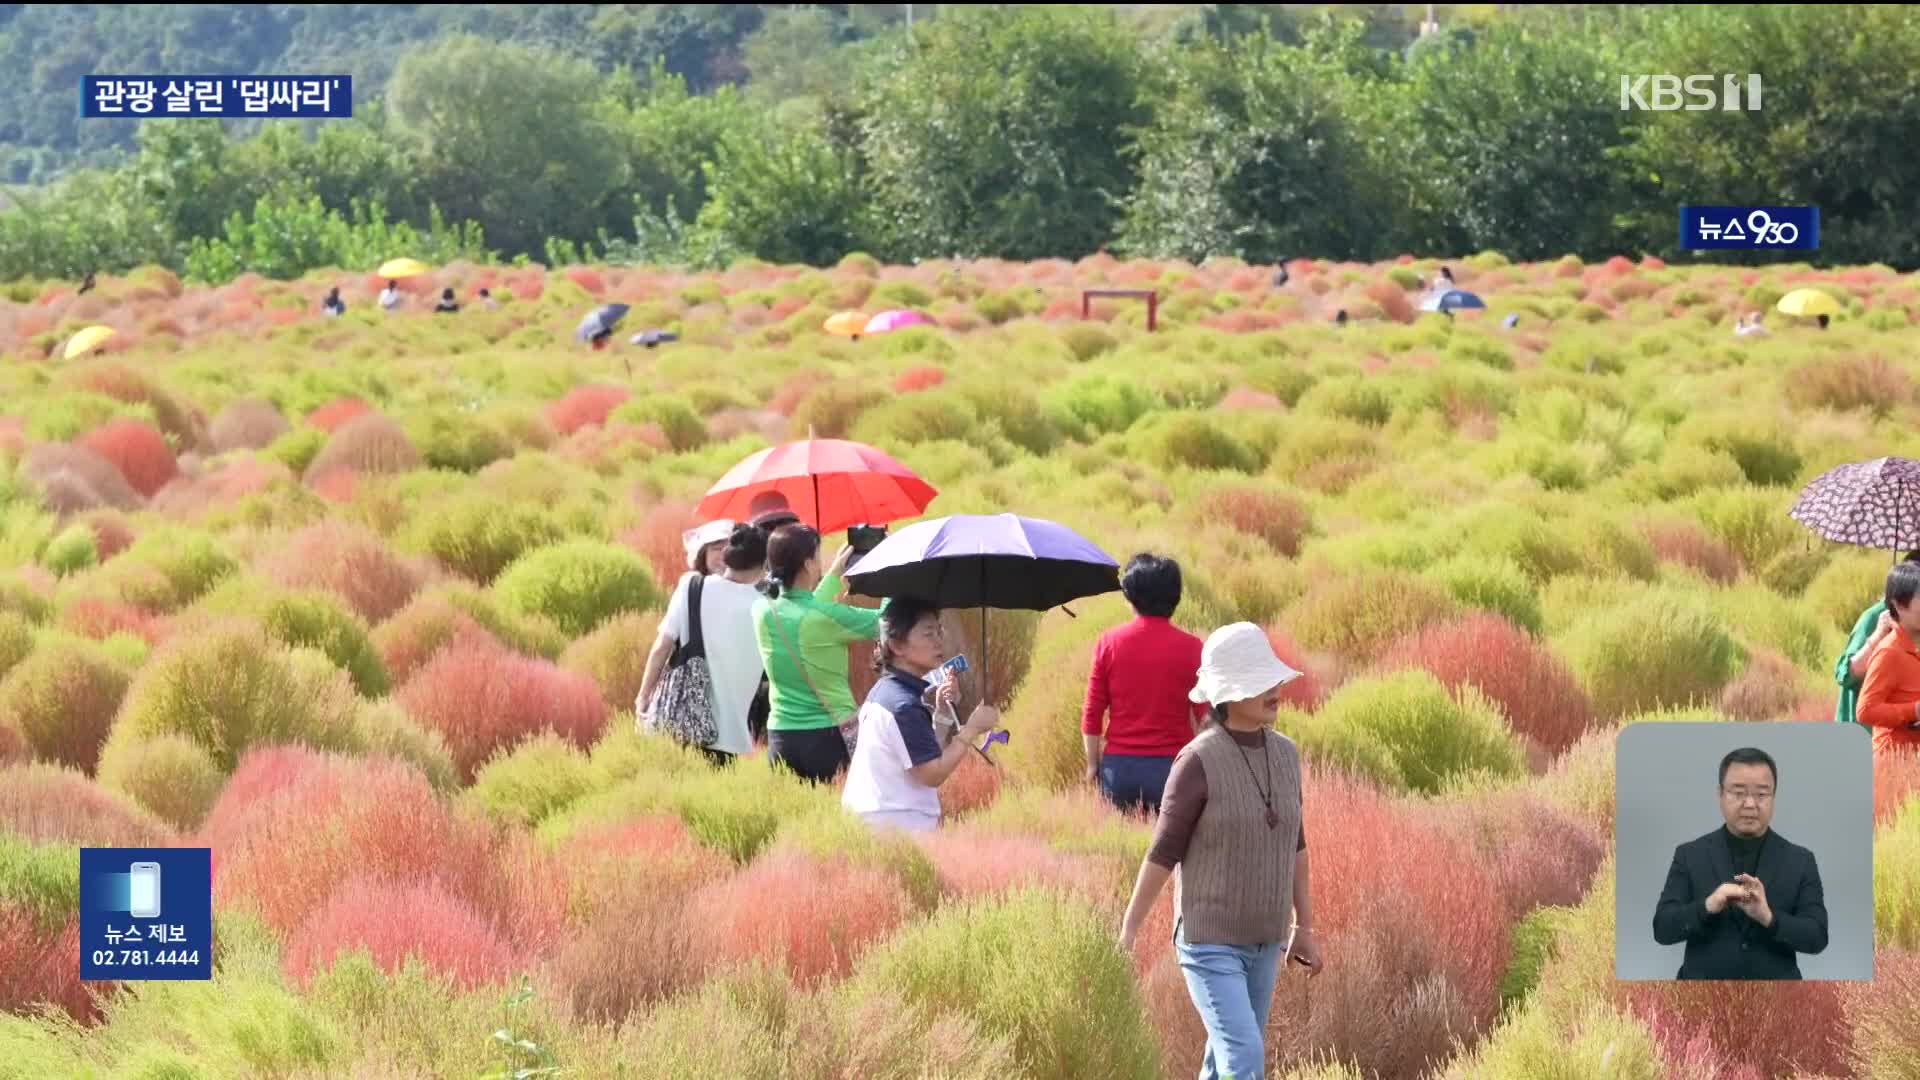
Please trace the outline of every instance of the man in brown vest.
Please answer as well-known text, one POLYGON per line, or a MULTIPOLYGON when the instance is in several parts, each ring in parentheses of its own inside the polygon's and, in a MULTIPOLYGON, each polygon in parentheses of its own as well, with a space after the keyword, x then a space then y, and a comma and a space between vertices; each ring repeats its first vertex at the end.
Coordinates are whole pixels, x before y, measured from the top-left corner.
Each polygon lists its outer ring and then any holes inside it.
POLYGON ((1322 961, 1313 935, 1298 751, 1291 740, 1274 730, 1282 685, 1301 675, 1276 657, 1264 632, 1252 623, 1239 623, 1217 630, 1205 643, 1193 701, 1211 704, 1211 720, 1177 757, 1169 777, 1152 846, 1140 870, 1119 937, 1130 951, 1141 925, 1170 876, 1175 880, 1175 949, 1192 998, 1209 1034, 1199 1077, 1203 1080, 1259 1080, 1265 1063, 1263 1032, 1283 956, 1317 975, 1322 961))

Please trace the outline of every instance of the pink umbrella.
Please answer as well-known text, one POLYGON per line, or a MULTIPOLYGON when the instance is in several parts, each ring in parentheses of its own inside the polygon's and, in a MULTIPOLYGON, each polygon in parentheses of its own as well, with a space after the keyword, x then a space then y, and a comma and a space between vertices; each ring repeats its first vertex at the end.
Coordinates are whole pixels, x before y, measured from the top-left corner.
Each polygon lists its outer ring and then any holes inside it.
POLYGON ((865 333, 871 335, 882 333, 914 325, 929 325, 934 322, 929 316, 917 311, 905 309, 898 309, 882 312, 872 317, 866 324, 865 333))

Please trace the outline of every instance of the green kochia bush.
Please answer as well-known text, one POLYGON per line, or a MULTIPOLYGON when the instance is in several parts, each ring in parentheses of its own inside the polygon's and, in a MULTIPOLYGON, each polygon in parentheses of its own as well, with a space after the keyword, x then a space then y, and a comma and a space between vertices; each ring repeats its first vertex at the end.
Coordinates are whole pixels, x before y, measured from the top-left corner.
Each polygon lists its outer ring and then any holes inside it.
POLYGON ((1048 389, 1042 399, 1048 414, 1059 428, 1080 441, 1089 441, 1101 435, 1125 431, 1143 417, 1164 407, 1162 400, 1133 380, 1102 372, 1088 372, 1048 389))
POLYGON ((1616 718, 1668 706, 1683 706, 1711 701, 1739 672, 1745 660, 1744 653, 1719 620, 1702 606, 1661 594, 1636 599, 1619 607, 1593 612, 1575 623, 1558 646, 1589 692, 1599 716, 1616 718))
POLYGON ((207 598, 204 605, 215 613, 255 617, 273 638, 290 647, 316 648, 352 677, 356 689, 367 698, 379 698, 390 690, 390 678, 378 651, 374 648, 366 622, 331 594, 317 590, 288 592, 237 579, 207 598))
POLYGON ((982 1030, 1011 1037, 1021 1075, 1146 1080, 1159 1076, 1159 1055, 1131 962, 1116 946, 1110 916, 1050 890, 1031 889, 997 900, 957 905, 905 929, 866 956, 854 988, 924 1009, 934 1015, 960 1012, 976 1021, 982 1030))
MULTIPOLYGON (((1427 794, 1439 793, 1450 778, 1475 772, 1517 777, 1525 771, 1525 755, 1520 742, 1507 727, 1499 709, 1470 685, 1451 692, 1428 672, 1412 670, 1385 676, 1363 678, 1345 685, 1299 730, 1315 733, 1308 738, 1332 749, 1368 743, 1381 749, 1393 765, 1398 785, 1427 794)), ((1362 756, 1356 760, 1363 773, 1375 773, 1379 759, 1362 756)))
POLYGON ((320 682, 280 645, 268 640, 256 623, 237 621, 215 625, 198 634, 171 642, 147 664, 128 691, 109 743, 180 734, 204 748, 223 771, 230 772, 247 749, 257 745, 297 741, 321 749, 354 750, 363 744, 356 725, 359 703, 344 675, 334 684, 320 682))
POLYGON ((479 584, 488 584, 505 568, 528 551, 561 540, 567 533, 555 515, 538 505, 527 502, 498 500, 479 491, 434 505, 417 515, 401 539, 411 549, 430 555, 456 573, 479 584))
POLYGON ((1207 470, 1231 470, 1247 473, 1257 472, 1264 464, 1257 451, 1221 426, 1214 418, 1200 413, 1182 411, 1158 413, 1127 432, 1126 441, 1147 461, 1162 469, 1187 468, 1207 470))
POLYGON ((498 756, 479 771, 467 796, 495 821, 525 827, 532 827, 589 791, 595 783, 587 755, 558 735, 548 731, 517 746, 509 753, 498 756))
POLYGON ((533 550, 515 562, 497 580, 492 589, 505 607, 514 612, 539 615, 551 620, 566 636, 575 637, 588 633, 603 620, 621 612, 657 607, 662 601, 653 574, 642 557, 628 549, 597 541, 577 540, 533 550))

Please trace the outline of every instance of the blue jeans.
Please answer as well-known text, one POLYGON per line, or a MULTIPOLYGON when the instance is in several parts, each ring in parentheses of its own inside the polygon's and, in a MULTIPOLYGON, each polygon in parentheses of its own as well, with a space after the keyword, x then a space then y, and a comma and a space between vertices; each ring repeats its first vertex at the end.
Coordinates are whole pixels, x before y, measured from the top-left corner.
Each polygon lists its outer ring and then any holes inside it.
POLYGON ((1201 1080, 1262 1080, 1265 1057, 1263 1036, 1273 997, 1278 968, 1286 943, 1280 942, 1254 946, 1188 944, 1182 927, 1175 937, 1176 954, 1192 999, 1209 1035, 1206 1052, 1198 1075, 1201 1080))
POLYGON ((1107 799, 1122 810, 1143 806, 1157 814, 1174 759, 1170 757, 1107 754, 1103 756, 1098 774, 1100 789, 1107 799))

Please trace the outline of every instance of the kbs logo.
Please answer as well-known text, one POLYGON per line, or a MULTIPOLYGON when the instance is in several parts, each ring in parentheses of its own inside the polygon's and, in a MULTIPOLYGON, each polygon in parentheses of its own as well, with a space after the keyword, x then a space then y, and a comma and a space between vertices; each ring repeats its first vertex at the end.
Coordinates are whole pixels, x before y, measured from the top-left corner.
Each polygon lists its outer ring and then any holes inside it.
POLYGON ((1762 79, 1758 73, 1745 76, 1746 95, 1742 98, 1740 76, 1728 74, 1720 77, 1719 94, 1715 92, 1715 76, 1707 75, 1686 76, 1660 75, 1621 76, 1620 105, 1621 110, 1671 111, 1760 111, 1762 98, 1762 79))

